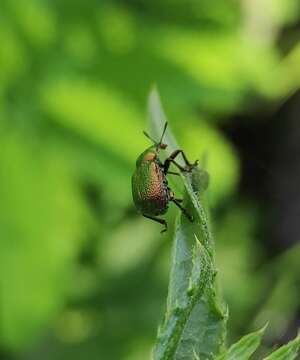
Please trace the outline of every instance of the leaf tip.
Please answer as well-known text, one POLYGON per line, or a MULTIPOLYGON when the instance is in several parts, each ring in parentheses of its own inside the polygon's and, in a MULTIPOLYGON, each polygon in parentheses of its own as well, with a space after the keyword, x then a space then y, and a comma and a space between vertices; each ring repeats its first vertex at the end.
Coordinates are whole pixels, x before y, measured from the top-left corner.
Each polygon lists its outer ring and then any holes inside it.
POLYGON ((149 103, 151 103, 158 100, 160 103, 160 97, 157 83, 155 82, 151 84, 148 98, 149 103))
POLYGON ((200 248, 202 247, 202 245, 199 239, 196 234, 194 234, 195 240, 195 246, 196 246, 200 248))
POLYGON ((262 334, 264 333, 266 329, 269 325, 269 322, 266 322, 266 323, 258 332, 262 334))

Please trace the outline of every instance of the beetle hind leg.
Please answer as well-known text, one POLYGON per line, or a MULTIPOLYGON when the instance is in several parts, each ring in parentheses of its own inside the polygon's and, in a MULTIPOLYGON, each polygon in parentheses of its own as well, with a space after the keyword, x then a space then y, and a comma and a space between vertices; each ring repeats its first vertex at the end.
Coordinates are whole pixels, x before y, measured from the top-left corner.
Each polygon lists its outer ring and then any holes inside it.
POLYGON ((167 171, 166 175, 170 174, 173 175, 180 176, 180 173, 171 171, 167 171))
POLYGON ((176 199, 174 198, 169 201, 171 201, 177 206, 188 219, 191 222, 193 222, 193 216, 189 214, 185 208, 179 203, 183 201, 180 199, 176 199))
POLYGON ((142 214, 144 217, 150 219, 163 225, 164 225, 163 231, 162 229, 161 232, 162 233, 166 232, 168 228, 166 220, 160 218, 154 217, 148 215, 142 214))

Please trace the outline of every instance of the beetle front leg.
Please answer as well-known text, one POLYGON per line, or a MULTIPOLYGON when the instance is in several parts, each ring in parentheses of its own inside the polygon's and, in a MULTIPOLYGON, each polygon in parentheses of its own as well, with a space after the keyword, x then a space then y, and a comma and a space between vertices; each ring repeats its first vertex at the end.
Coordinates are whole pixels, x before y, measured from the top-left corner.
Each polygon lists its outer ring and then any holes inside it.
POLYGON ((160 233, 162 233, 166 232, 168 228, 166 220, 159 218, 150 216, 143 214, 141 214, 145 217, 161 224, 164 225, 164 229, 160 231, 162 232, 160 233))
POLYGON ((164 173, 167 174, 171 163, 172 163, 178 167, 180 171, 187 171, 187 169, 176 162, 175 159, 179 154, 182 154, 182 156, 187 167, 190 168, 193 166, 197 165, 197 161, 193 164, 190 163, 187 158, 185 154, 182 150, 178 149, 179 150, 176 150, 165 160, 164 165, 164 173))

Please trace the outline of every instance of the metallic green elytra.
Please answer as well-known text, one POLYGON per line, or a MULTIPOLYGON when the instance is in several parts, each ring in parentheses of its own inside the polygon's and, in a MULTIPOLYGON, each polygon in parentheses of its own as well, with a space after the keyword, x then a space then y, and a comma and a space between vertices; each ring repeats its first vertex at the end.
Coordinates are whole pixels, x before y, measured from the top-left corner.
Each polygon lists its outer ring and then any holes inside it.
POLYGON ((160 141, 158 142, 154 141, 145 131, 144 133, 154 144, 145 150, 138 158, 136 162, 136 168, 132 178, 132 192, 134 204, 139 212, 144 216, 160 223, 164 225, 163 233, 167 230, 167 221, 156 216, 164 214, 168 211, 168 205, 171 200, 176 205, 177 205, 190 221, 194 221, 192 218, 181 205, 182 200, 175 198, 174 194, 168 186, 168 182, 166 176, 167 174, 180 175, 179 173, 169 171, 170 164, 172 163, 179 168, 180 171, 189 171, 198 163, 190 164, 182 150, 176 150, 162 163, 159 158, 159 152, 167 148, 167 145, 162 142, 167 126, 166 122, 162 134, 160 141), (174 160, 180 153, 182 155, 187 167, 182 167, 174 160))

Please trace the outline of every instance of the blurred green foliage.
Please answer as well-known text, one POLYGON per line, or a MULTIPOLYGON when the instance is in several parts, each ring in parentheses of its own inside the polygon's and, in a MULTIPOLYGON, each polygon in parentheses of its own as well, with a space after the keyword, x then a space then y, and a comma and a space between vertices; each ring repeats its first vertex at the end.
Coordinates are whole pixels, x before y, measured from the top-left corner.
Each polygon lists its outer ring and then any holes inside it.
MULTIPOLYGON (((217 260, 231 314, 232 337, 237 337, 242 329, 250 327, 254 309, 263 302, 257 321, 265 320, 265 314, 271 314, 278 333, 282 333, 288 324, 279 318, 290 319, 296 310, 299 293, 289 267, 285 265, 281 278, 268 301, 263 301, 270 273, 282 266, 274 263, 271 270, 256 270, 263 257, 255 232, 262 216, 255 205, 235 197, 239 178, 239 155, 217 126, 220 121, 226 122, 231 113, 246 111, 254 106, 257 98, 279 102, 299 87, 300 42, 296 43, 283 55, 277 44, 278 34, 282 27, 296 21, 300 13, 298 0, 242 0, 136 1, 30 0, 23 2, 15 0, 2 0, 0 4, 0 321, 0 347, 13 358, 31 359, 42 355, 44 359, 120 359, 131 360, 147 358, 155 336, 156 325, 162 314, 167 283, 170 241, 158 237, 158 227, 135 215, 131 200, 130 178, 136 158, 149 142, 141 134, 146 118, 146 101, 151 84, 157 83, 174 131, 190 158, 200 158, 205 151, 208 155, 208 170, 211 176, 210 201, 213 209, 226 208, 226 216, 214 219, 217 242, 217 260), (294 291, 286 307, 280 309, 282 288, 286 292, 294 291)), ((172 208, 167 216, 171 222, 175 212, 172 208)))

